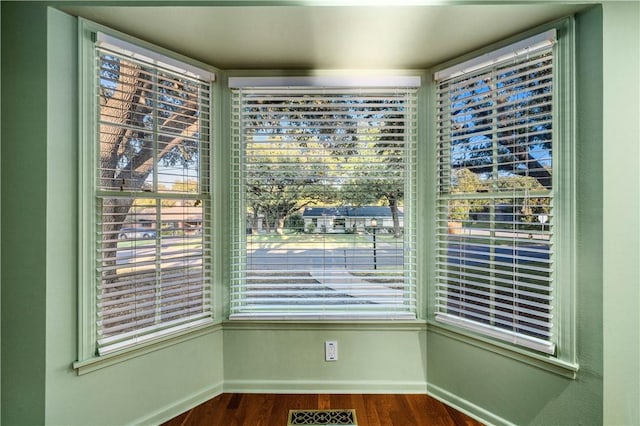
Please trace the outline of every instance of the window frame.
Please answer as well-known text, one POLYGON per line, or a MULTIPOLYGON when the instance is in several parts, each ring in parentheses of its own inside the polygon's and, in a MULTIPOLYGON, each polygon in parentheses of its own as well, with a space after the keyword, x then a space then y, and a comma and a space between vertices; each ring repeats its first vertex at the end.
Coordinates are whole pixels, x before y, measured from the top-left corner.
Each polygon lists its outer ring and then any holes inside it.
MULTIPOLYGON (((203 321, 200 325, 146 340, 116 351, 101 355, 97 353, 96 297, 97 293, 96 250, 97 239, 95 228, 97 221, 97 207, 96 146, 95 142, 97 109, 95 103, 95 62, 97 33, 104 34, 107 38, 112 37, 122 41, 123 45, 135 47, 146 56, 153 59, 164 58, 170 65, 183 64, 186 70, 197 69, 213 77, 218 72, 215 68, 79 17, 78 34, 79 100, 78 123, 79 129, 78 150, 78 330, 77 361, 72 364, 79 376, 176 343, 208 334, 221 328, 219 309, 214 302, 218 303, 219 297, 214 284, 218 273, 213 267, 217 241, 212 238, 216 224, 211 223, 208 230, 213 254, 206 256, 213 265, 210 269, 210 321, 203 321)), ((209 157, 206 162, 208 178, 208 194, 209 214, 213 215, 217 203, 213 203, 213 173, 216 169, 214 147, 218 122, 214 96, 217 84, 212 77, 209 104, 211 111, 209 122, 209 157)))
MULTIPOLYGON (((347 90, 356 88, 369 89, 396 87, 411 87, 413 92, 415 120, 411 137, 415 153, 420 151, 421 120, 419 116, 423 103, 422 90, 424 78, 423 72, 403 71, 399 71, 390 76, 385 74, 378 75, 356 74, 320 74, 313 77, 280 75, 272 76, 229 75, 228 104, 231 109, 228 119, 230 124, 229 135, 232 145, 230 158, 234 159, 240 152, 240 127, 234 125, 233 112, 234 87, 254 87, 269 88, 291 87, 295 89, 304 89, 315 90, 325 88, 332 90, 343 88, 347 90)), ((233 283, 229 284, 227 315, 234 322, 246 322, 264 323, 281 321, 289 323, 317 321, 322 323, 335 322, 341 323, 366 322, 394 322, 401 323, 414 322, 424 319, 422 299, 425 295, 419 279, 419 250, 415 245, 413 248, 414 266, 411 270, 414 283, 412 287, 415 299, 411 312, 411 320, 407 317, 355 315, 346 313, 324 316, 302 314, 266 316, 247 314, 233 315, 230 300, 233 283)), ((244 229, 245 218, 240 207, 245 195, 233 192, 231 195, 230 214, 234 234, 244 229)), ((416 210, 420 196, 417 192, 417 181, 419 173, 417 153, 411 171, 413 183, 412 213, 414 228, 412 241, 416 240, 420 228, 416 210)), ((229 176, 233 182, 239 178, 239 173, 235 168, 235 159, 229 176)), ((234 264, 239 262, 230 261, 230 274, 234 275, 234 264)), ((238 237, 232 235, 230 244, 235 245, 238 237)), ((231 255, 235 255, 236 248, 231 255)), ((407 267, 405 262, 405 275, 407 267)))
POLYGON ((575 196, 575 127, 574 106, 574 39, 575 25, 573 17, 569 17, 533 29, 449 61, 430 69, 430 76, 434 76, 439 71, 493 52, 554 28, 557 33, 557 41, 553 47, 555 67, 553 75, 554 84, 552 105, 554 150, 552 168, 555 178, 552 196, 556 211, 555 236, 555 276, 553 282, 555 294, 553 305, 555 316, 554 333, 557 337, 555 355, 549 355, 515 345, 453 325, 436 321, 436 248, 438 242, 436 228, 438 167, 436 126, 437 120, 436 97, 437 83, 431 77, 428 84, 428 153, 429 175, 427 180, 435 184, 428 184, 426 207, 431 216, 427 224, 429 255, 426 263, 428 271, 428 295, 427 314, 428 330, 546 369, 574 379, 579 368, 576 357, 575 278, 575 196))

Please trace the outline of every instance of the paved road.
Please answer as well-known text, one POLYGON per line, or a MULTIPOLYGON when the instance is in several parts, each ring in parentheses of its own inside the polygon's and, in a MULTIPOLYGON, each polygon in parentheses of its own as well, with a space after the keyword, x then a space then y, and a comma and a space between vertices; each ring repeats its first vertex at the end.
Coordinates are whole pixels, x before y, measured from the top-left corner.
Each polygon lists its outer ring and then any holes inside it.
MULTIPOLYGON (((259 270, 311 270, 330 269, 343 270, 364 269, 383 268, 393 266, 401 267, 404 261, 402 248, 385 247, 376 249, 374 257, 374 249, 271 249, 267 248, 250 251, 247 255, 247 263, 248 269, 259 270)), ((508 247, 497 247, 492 255, 489 247, 485 245, 457 244, 453 243, 442 249, 439 254, 446 257, 449 264, 468 265, 478 266, 488 263, 493 255, 495 261, 504 262, 511 262, 514 257, 517 262, 546 262, 550 259, 546 244, 533 243, 519 246, 518 248, 508 247)), ((118 251, 117 264, 123 265, 133 260, 143 262, 145 258, 152 259, 155 253, 153 246, 135 249, 123 249, 118 251)), ((175 264, 179 263, 168 260, 162 263, 175 264)), ((195 261, 188 261, 193 265, 195 261)))
MULTIPOLYGON (((375 258, 372 249, 344 249, 324 250, 320 249, 300 250, 291 249, 287 250, 260 249, 247 254, 247 264, 249 269, 263 270, 290 269, 373 269, 375 261, 376 267, 402 266, 404 261, 402 248, 384 248, 376 250, 375 258)), ((447 256, 447 263, 452 264, 481 266, 492 260, 500 262, 511 263, 514 259, 517 263, 540 262, 549 262, 549 255, 547 245, 538 243, 523 244, 516 248, 505 246, 495 248, 493 253, 490 252, 491 248, 485 245, 459 244, 453 243, 439 253, 447 256)))
POLYGON ((440 251, 440 255, 446 253, 447 259, 447 263, 452 264, 475 266, 482 266, 487 264, 492 259, 499 262, 511 263, 515 259, 516 263, 539 262, 549 262, 549 250, 547 244, 538 244, 534 243, 526 244, 522 244, 517 247, 504 246, 496 247, 493 254, 489 245, 473 244, 454 244, 447 245, 447 248, 440 251))
MULTIPOLYGON (((121 249, 117 251, 116 264, 120 266, 132 265, 137 263, 143 265, 138 269, 142 270, 152 268, 155 261, 156 251, 154 246, 144 246, 146 247, 136 248, 121 249)), ((202 264, 202 260, 197 257, 203 250, 200 248, 193 248, 189 249, 189 254, 172 247, 172 249, 165 249, 163 253, 162 268, 167 268, 191 266, 198 266, 202 264), (191 258, 183 259, 177 256, 188 254, 191 258)))
POLYGON ((401 249, 389 248, 377 249, 374 258, 373 249, 331 249, 327 250, 319 249, 300 250, 292 249, 287 250, 257 249, 247 255, 247 261, 248 269, 261 270, 292 269, 312 270, 325 269, 373 269, 375 263, 377 267, 403 266, 403 253, 401 249))

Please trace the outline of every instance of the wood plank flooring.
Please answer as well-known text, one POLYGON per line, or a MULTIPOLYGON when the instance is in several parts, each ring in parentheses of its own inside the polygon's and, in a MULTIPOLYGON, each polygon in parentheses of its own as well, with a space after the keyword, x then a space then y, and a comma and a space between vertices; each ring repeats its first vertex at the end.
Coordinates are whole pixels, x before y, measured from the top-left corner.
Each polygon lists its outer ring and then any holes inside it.
POLYGON ((357 426, 482 426, 480 422, 443 404, 437 400, 426 395, 398 394, 378 395, 340 394, 221 394, 220 395, 182 414, 163 424, 165 426, 286 426, 289 409, 356 409, 357 426))

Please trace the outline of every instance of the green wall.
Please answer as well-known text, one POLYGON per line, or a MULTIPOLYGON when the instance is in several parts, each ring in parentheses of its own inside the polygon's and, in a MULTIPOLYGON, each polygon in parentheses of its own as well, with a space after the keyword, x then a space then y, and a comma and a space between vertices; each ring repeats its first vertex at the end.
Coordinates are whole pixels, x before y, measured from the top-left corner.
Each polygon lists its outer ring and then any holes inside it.
POLYGON ((640 423, 640 201, 640 2, 612 2, 605 4, 603 11, 604 32, 603 37, 604 56, 603 125, 603 186, 604 206, 603 210, 604 316, 604 416, 606 424, 628 425, 640 423))
POLYGON ((77 71, 76 66, 77 32, 75 19, 39 3, 1 2, 2 103, 1 227, 2 420, 3 424, 91 424, 156 423, 224 390, 261 391, 422 392, 426 390, 493 423, 540 424, 640 424, 640 385, 638 380, 640 364, 638 246, 639 152, 638 103, 629 103, 628 94, 638 93, 639 58, 638 3, 606 3, 580 14, 576 19, 577 207, 577 351, 580 369, 575 380, 430 330, 423 324, 281 324, 226 323, 217 331, 78 377, 70 365, 77 358, 77 169, 77 71), (340 341, 340 361, 328 364, 322 360, 322 343, 328 339, 340 341))
POLYGON ((408 323, 390 324, 321 324, 284 324, 280 323, 262 324, 226 323, 224 332, 225 392, 310 392, 326 393, 333 392, 376 393, 390 392, 401 393, 426 393, 426 361, 425 325, 408 323), (326 340, 338 341, 338 362, 324 362, 324 344, 326 340))
POLYGON ((45 282, 46 250, 45 246, 46 224, 45 210, 46 204, 46 116, 47 112, 46 95, 47 80, 46 65, 46 8, 18 4, 10 5, 3 1, 2 6, 2 155, 2 203, 5 207, 2 211, 2 298, 2 410, 13 413, 2 420, 4 424, 22 423, 41 424, 45 409, 45 364, 46 345, 45 325, 46 305, 45 282), (34 31, 23 30, 34 27, 34 31))
MULTIPOLYGON (((2 331, 1 322, 2 317, 1 312, 1 296, 2 292, 1 281, 1 260, 0 262, 0 377, 2 377, 1 364, 2 364, 1 359, 2 361, 1 352, 1 329, 2 331)), ((1 50, 2 52, 1 46, 2 42, 1 33, 1 24, 2 20, 1 7, 0 10, 0 58, 1 56, 1 50)), ((1 187, 1 138, 1 131, 0 134, 0 189, 1 187)), ((0 198, 0 242, 1 240, 1 196, 0 198)), ((0 401, 2 401, 2 395, 1 391, 2 387, 0 384, 0 401)), ((0 78, 0 100, 1 98, 1 76, 0 78)), ((1 116, 2 116, 0 107, 0 130, 1 128, 1 116)), ((0 260, 1 258, 1 243, 0 245, 0 260)), ((1 60, 0 62, 0 70, 1 68, 1 60)), ((1 415, 0 417, 0 425, 1 423, 1 415)))

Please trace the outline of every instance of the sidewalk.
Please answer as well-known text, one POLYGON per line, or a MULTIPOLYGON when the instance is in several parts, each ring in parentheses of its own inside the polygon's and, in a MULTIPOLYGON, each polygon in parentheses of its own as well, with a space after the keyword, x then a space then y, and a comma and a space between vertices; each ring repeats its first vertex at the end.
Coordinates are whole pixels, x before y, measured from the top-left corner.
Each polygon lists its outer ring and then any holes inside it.
POLYGON ((372 283, 353 275, 347 271, 339 270, 310 270, 310 276, 324 286, 332 289, 338 292, 343 293, 355 298, 366 299, 373 298, 378 300, 381 296, 385 296, 390 299, 395 299, 402 300, 404 296, 402 289, 396 289, 383 284, 372 283))

